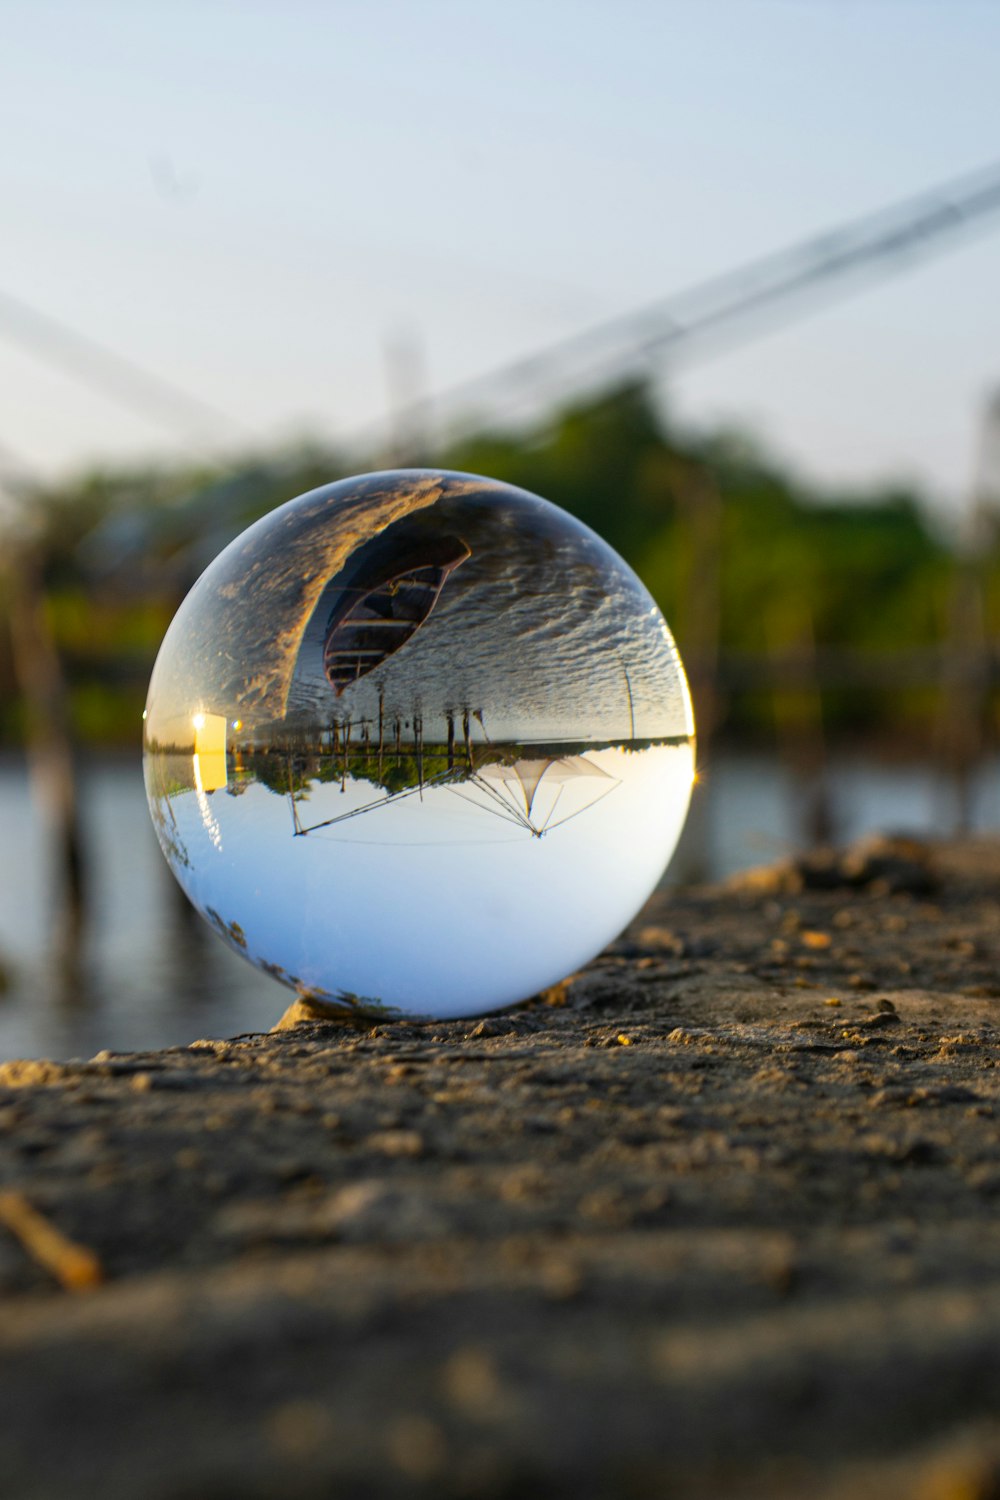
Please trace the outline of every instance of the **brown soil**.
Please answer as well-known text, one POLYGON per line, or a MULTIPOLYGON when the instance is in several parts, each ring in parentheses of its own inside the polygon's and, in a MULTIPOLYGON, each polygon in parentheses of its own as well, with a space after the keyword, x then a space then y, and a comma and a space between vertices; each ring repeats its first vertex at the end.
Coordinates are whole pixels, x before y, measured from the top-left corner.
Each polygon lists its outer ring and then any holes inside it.
POLYGON ((667 1497, 974 1500, 1000 1495, 1000 1073, 1000 842, 933 846, 894 842, 770 870, 731 887, 658 898, 610 951, 567 985, 504 1017, 436 1025, 307 1023, 271 1034, 72 1064, 25 1062, 0 1065, 0 1323, 0 1494, 20 1500, 253 1500, 281 1496, 667 1497))

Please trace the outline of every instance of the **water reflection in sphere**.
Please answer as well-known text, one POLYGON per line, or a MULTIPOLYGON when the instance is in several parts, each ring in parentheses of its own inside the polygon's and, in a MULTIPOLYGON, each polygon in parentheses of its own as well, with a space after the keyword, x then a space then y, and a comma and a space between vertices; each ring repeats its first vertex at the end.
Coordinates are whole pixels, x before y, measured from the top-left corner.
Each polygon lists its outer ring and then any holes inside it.
POLYGON ((693 779, 693 722, 683 669, 662 615, 628 566, 590 530, 552 504, 503 483, 456 473, 412 469, 343 480, 294 499, 249 528, 214 561, 187 596, 170 627, 154 667, 145 714, 144 767, 151 814, 169 866, 196 908, 239 953, 299 993, 374 1013, 428 1017, 471 1016, 523 999, 584 964, 618 934, 655 886, 678 841, 693 779))

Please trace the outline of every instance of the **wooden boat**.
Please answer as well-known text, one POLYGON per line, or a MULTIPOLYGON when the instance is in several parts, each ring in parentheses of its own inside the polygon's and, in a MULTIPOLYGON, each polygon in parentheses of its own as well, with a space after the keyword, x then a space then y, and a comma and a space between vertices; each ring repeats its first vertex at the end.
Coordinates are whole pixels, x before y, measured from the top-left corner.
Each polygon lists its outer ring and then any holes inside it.
POLYGON ((469 557, 472 550, 460 537, 448 536, 412 540, 406 548, 350 578, 327 622, 323 661, 325 674, 338 697, 353 683, 367 675, 410 640, 429 617, 451 572, 469 557))

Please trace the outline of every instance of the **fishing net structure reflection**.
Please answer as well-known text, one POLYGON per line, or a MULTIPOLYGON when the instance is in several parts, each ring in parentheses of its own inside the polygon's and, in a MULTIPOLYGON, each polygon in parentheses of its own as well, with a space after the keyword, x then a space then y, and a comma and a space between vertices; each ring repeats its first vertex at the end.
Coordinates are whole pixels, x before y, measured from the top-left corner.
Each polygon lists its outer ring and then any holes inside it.
POLYGON ((509 766, 497 762, 485 767, 480 775, 471 779, 476 787, 484 792, 493 804, 488 810, 539 838, 590 808, 618 784, 608 773, 582 755, 548 759, 522 759, 509 766), (567 800, 581 803, 557 817, 564 790, 569 786, 578 792, 582 781, 589 794, 595 779, 606 784, 597 788, 581 802, 577 796, 567 800), (535 810, 543 777, 546 781, 546 792, 554 786, 558 789, 546 808, 535 810))
POLYGON ((620 784, 616 778, 582 755, 517 760, 511 765, 490 761, 479 769, 448 770, 403 792, 387 793, 317 823, 303 824, 293 792, 290 796, 295 834, 301 836, 345 823, 413 795, 421 796, 437 787, 446 786, 468 803, 538 838, 585 811, 620 784), (586 789, 582 795, 570 796, 561 817, 556 817, 567 783, 579 794, 581 782, 586 789), (539 797, 539 788, 544 777, 549 796, 539 797))
POLYGON ((154 670, 146 712, 145 769, 151 811, 168 863, 194 903, 239 952, 298 991, 374 1011, 421 1016, 473 1015, 525 997, 585 962, 621 929, 657 881, 681 831, 693 774, 693 726, 684 675, 668 630, 652 600, 623 562, 587 528, 537 497, 488 480, 433 471, 405 471, 341 482, 289 503, 245 533, 202 576, 171 626, 154 670))

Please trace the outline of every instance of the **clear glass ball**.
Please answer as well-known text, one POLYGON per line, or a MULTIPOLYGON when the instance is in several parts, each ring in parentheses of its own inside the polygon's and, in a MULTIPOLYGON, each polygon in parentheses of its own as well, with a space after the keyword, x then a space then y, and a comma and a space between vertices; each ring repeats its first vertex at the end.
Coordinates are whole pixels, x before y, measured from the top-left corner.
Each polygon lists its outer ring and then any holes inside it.
POLYGON ((144 716, 144 770, 150 810, 166 860, 192 903, 237 952, 299 993, 370 1013, 426 1018, 473 1016, 525 999, 582 966, 621 931, 655 887, 676 845, 685 818, 694 772, 693 717, 683 667, 662 614, 629 566, 591 530, 552 504, 504 483, 460 473, 410 469, 345 479, 291 500, 249 528, 210 565, 182 603, 158 652, 144 716))

